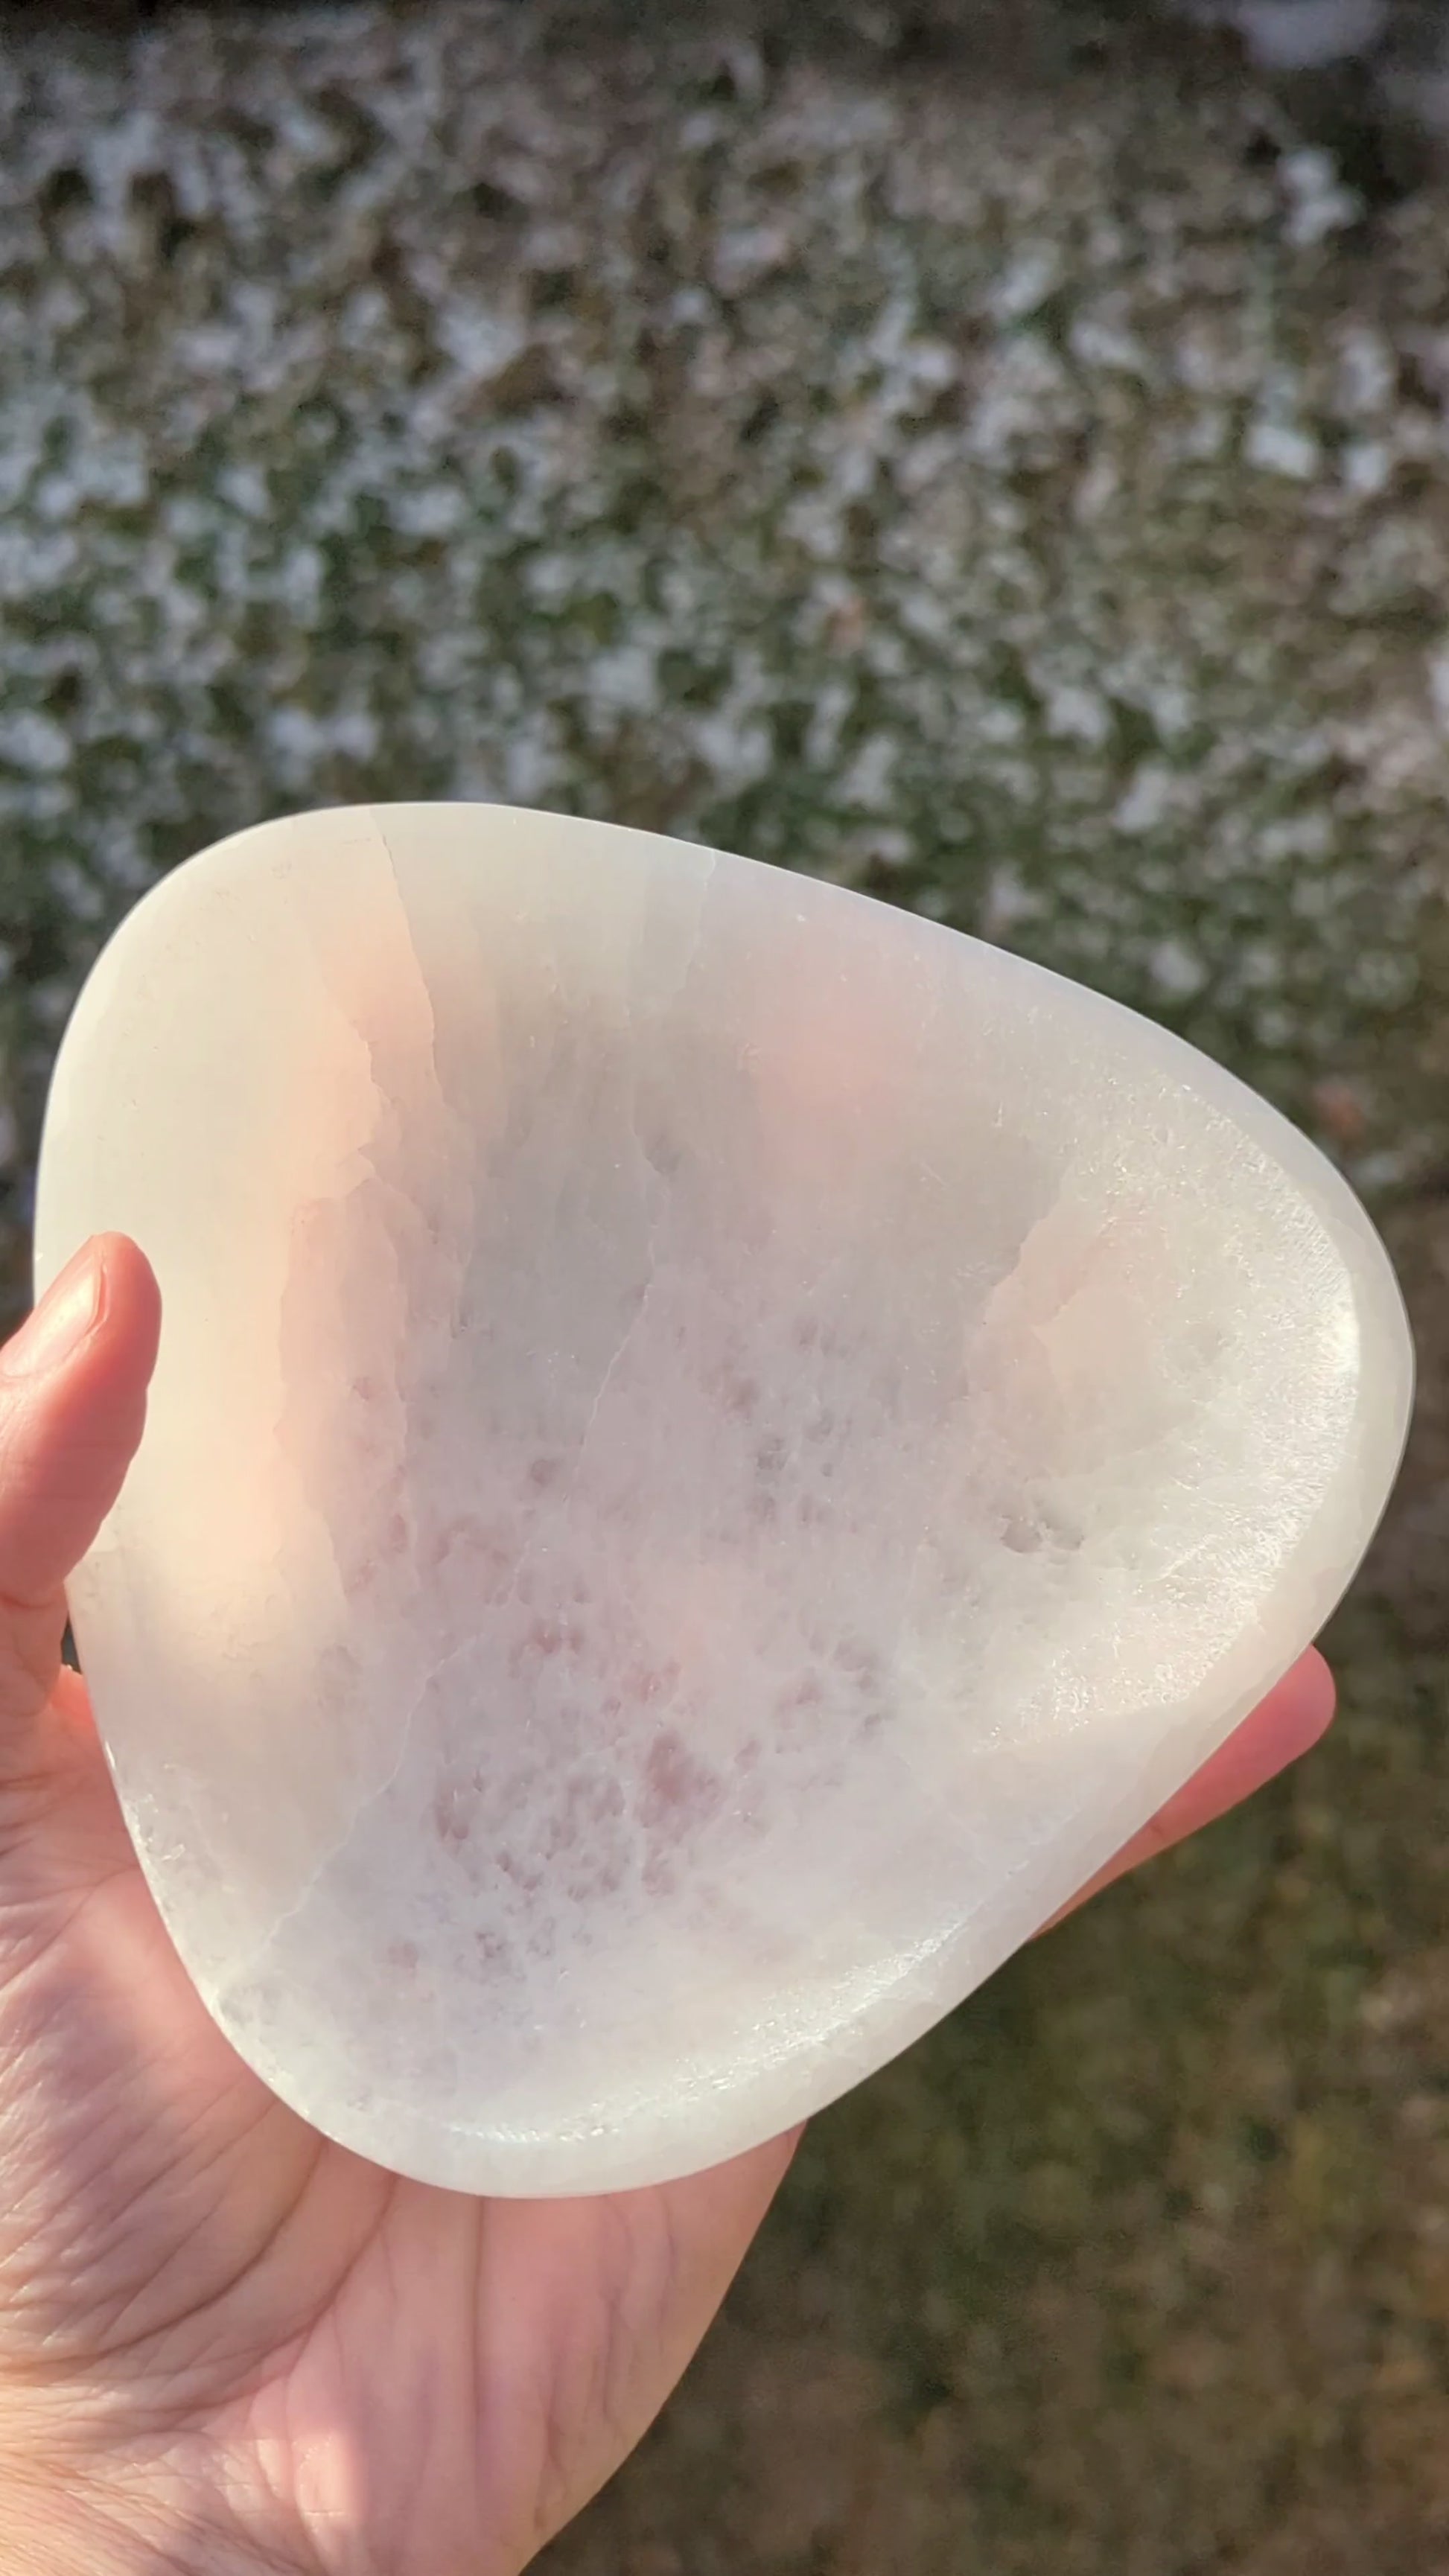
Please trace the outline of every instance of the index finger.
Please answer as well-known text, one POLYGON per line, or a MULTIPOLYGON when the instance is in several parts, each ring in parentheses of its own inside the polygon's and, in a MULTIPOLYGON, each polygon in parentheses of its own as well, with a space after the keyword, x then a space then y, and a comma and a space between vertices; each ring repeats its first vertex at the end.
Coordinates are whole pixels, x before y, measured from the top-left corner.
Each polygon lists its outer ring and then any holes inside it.
POLYGON ((1113 1881, 1229 1812, 1317 1743, 1326 1731, 1334 1714, 1335 1688, 1330 1669, 1316 1649, 1309 1649, 1191 1780, 1183 1786, 1105 1868, 1043 1928, 1048 1930, 1113 1881))

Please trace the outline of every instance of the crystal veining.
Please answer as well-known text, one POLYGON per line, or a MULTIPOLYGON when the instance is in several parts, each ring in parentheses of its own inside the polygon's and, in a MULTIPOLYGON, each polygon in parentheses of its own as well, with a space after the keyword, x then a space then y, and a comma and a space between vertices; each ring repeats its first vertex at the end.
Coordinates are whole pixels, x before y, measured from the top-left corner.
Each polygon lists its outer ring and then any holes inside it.
POLYGON ((145 1439, 121 1499, 72 1587, 72 1617, 128 1823, 172 1934, 211 2011, 256 2070, 328 2134, 399 2170, 462 2188, 533 2194, 639 2185, 718 2160, 820 2107, 928 2027, 1038 1927, 1200 1763, 1316 1631, 1359 1560, 1394 1477, 1410 1398, 1409 1338, 1385 1254, 1348 1187, 1306 1140, 1218 1067, 1142 1019, 1012 956, 832 886, 644 834, 496 807, 416 806, 322 813, 246 832, 167 878, 121 926, 78 1003, 51 1091, 37 1221, 40 1286, 93 1229, 131 1233, 157 1268, 166 1320, 145 1439))

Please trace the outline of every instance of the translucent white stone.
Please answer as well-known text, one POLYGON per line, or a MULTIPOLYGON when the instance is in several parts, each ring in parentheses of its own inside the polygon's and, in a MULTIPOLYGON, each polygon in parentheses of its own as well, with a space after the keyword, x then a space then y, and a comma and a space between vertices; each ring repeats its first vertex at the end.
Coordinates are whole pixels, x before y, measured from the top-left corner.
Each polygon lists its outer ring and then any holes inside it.
POLYGON ((140 903, 95 968, 68 1031, 50 1102, 38 1211, 41 1286, 92 1229, 122 1228, 151 1256, 165 1297, 162 1353, 139 1461, 73 1592, 73 1619, 127 1816, 168 1924, 209 2008, 254 2068, 324 2131, 402 2171, 465 2188, 540 2195, 645 2183, 723 2158, 839 2095, 963 1998, 1180 1785, 1310 1639, 1341 1591, 1383 1506, 1404 1438, 1412 1355, 1380 1242, 1345 1184, 1309 1144, 1234 1079, 1148 1022, 1014 957, 832 886, 639 833, 490 806, 328 812, 246 833, 177 872, 140 903))

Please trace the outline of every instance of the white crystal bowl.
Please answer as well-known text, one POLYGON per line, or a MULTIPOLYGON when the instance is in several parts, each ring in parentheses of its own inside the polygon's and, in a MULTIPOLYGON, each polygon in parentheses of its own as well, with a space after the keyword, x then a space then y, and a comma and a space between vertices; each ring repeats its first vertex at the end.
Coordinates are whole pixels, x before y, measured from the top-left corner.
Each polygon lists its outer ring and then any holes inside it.
POLYGON ((1308 1642, 1343 1590, 1390 1491, 1411 1402, 1411 1346, 1390 1265, 1354 1195, 1314 1147, 1236 1080, 1155 1026, 1022 960, 832 886, 632 831, 479 805, 319 813, 246 832, 174 873, 135 909, 93 970, 63 1044, 46 1124, 36 1233, 39 1287, 95 1229, 133 1235, 161 1282, 164 1329, 146 1434, 121 1499, 72 1586, 72 1617, 126 1817, 167 1924, 207 2005, 249 2063, 323 2131, 398 2170, 462 2188, 542 2195, 649 2183, 724 2158, 822 2106, 928 2028, 1052 1914, 1210 1753, 1308 1642))

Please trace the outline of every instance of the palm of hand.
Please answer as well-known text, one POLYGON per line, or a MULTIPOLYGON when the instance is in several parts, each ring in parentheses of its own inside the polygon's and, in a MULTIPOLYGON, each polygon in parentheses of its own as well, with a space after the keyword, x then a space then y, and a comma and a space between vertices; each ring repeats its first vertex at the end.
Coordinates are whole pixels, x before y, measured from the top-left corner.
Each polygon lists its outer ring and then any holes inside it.
MULTIPOLYGON (((486 2203, 401 2182, 321 2139, 251 2075, 207 2016, 178 1961, 137 1866, 77 1676, 60 1668, 64 1581, 113 1501, 140 1436, 159 1325, 154 1281, 133 1245, 111 1236, 77 1259, 18 1343, 0 1355, 0 2524, 21 2566, 50 2576, 156 2568, 218 2576, 256 2567, 339 2576, 495 2576, 518 2569, 607 2476, 644 2430, 697 2344, 788 2162, 784 2140, 685 2183, 595 2201, 486 2203), (79 1299, 81 1328, 59 1347, 53 1327, 79 1299), (81 1292, 90 1278, 102 1284, 94 1314, 81 1292)), ((1219 1813, 1315 1740, 1332 1710, 1325 1668, 1309 1656, 1117 1864, 1124 1868, 1219 1813)))
POLYGON ((66 1674, 36 1724, 39 1760, 0 1794, 0 2204, 0 2456, 10 2438, 30 2477, 94 2498, 97 2515, 163 2524, 171 2545, 225 2546, 265 2564, 425 2575, 519 2567, 610 2472, 646 2426, 705 2325, 789 2157, 783 2144, 688 2183, 591 2202, 481 2202, 399 2181, 323 2140, 275 2100, 218 2033, 182 1971, 137 1867, 86 1717, 83 1685, 66 1674))

